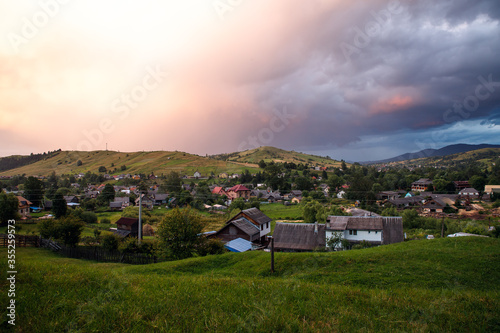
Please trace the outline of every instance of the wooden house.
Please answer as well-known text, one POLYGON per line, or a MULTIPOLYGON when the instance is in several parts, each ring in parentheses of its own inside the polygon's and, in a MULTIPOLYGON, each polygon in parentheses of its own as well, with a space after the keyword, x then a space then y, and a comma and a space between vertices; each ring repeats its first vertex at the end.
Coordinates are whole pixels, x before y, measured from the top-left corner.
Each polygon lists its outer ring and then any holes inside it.
POLYGON ((130 218, 122 217, 116 222, 117 228, 118 229, 114 232, 121 237, 138 237, 139 220, 136 218, 130 218))
POLYGON ((320 248, 325 248, 326 244, 325 231, 325 224, 311 223, 291 223, 277 222, 273 233, 274 243, 274 248, 276 251, 291 252, 296 252, 313 251, 320 248))

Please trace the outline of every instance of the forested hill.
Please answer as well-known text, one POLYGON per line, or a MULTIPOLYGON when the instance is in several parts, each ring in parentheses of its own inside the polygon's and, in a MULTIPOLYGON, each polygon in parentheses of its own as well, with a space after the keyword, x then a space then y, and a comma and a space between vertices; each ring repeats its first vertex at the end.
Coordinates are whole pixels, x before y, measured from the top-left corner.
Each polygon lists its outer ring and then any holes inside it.
POLYGON ((56 151, 50 151, 46 153, 34 154, 33 153, 29 155, 24 156, 20 155, 16 155, 5 157, 0 157, 0 172, 17 168, 21 167, 35 163, 39 161, 48 159, 58 154, 61 150, 60 149, 56 151))

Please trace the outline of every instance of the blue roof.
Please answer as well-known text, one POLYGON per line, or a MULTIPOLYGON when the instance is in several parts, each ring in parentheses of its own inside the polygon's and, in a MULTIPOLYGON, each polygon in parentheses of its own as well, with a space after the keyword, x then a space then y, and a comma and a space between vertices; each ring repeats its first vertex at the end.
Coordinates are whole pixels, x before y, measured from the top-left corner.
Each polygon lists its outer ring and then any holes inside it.
POLYGON ((237 238, 225 244, 225 246, 229 251, 234 252, 244 252, 252 249, 252 243, 242 238, 237 238))

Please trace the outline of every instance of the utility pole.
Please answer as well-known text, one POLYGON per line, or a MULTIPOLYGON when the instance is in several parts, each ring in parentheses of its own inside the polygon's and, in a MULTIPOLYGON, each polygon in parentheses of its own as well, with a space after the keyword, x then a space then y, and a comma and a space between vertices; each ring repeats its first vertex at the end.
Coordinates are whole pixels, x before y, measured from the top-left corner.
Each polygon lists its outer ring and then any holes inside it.
POLYGON ((444 228, 445 224, 444 223, 444 216, 442 217, 441 228, 441 238, 445 237, 444 236, 444 228))
POLYGON ((273 236, 268 236, 268 240, 269 238, 271 242, 271 273, 274 273, 274 240, 273 236))
POLYGON ((142 234, 142 193, 143 192, 139 191, 139 210, 138 235, 138 242, 139 246, 141 244, 142 234))

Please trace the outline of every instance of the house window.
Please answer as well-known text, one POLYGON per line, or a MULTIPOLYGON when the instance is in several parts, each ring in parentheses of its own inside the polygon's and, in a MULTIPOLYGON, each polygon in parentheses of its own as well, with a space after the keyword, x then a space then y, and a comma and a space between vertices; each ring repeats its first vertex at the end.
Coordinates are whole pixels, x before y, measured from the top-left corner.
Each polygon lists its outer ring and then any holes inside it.
POLYGON ((264 230, 264 225, 262 223, 261 227, 261 230, 264 230))
POLYGON ((349 235, 357 235, 357 230, 349 230, 349 235))

